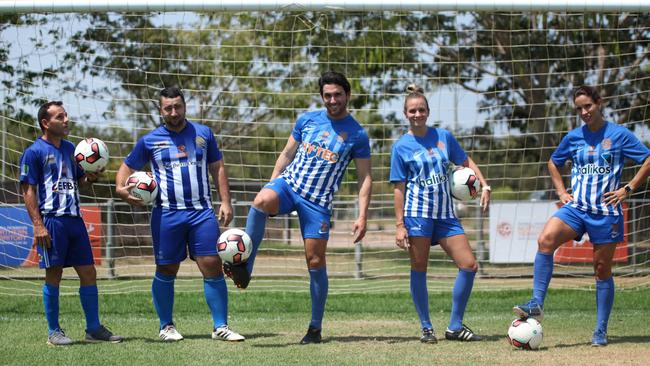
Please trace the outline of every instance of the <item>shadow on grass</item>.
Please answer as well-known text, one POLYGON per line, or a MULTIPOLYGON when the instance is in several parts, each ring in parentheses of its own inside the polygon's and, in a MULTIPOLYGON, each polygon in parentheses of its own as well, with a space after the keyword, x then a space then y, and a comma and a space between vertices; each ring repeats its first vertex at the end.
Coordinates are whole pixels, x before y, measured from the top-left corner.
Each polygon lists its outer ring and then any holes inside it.
MULTIPOLYGON (((637 344, 650 343, 650 336, 642 336, 608 336, 609 345, 614 345, 619 344, 630 343, 637 344)), ((588 345, 587 346, 591 345, 590 337, 585 339, 585 340, 581 342, 561 344, 551 347, 552 348, 566 348, 582 346, 588 345)))
MULTIPOLYGON (((273 338, 279 335, 275 333, 254 333, 252 334, 243 334, 246 340, 250 340, 268 338, 273 338)), ((130 337, 124 341, 136 341, 134 340, 142 341, 146 343, 156 343, 160 344, 165 343, 157 337, 130 337)), ((210 334, 201 333, 199 334, 183 334, 184 340, 201 340, 212 339, 210 334)), ((168 343, 174 343, 173 341, 168 343)), ((232 343, 238 343, 237 341, 232 343)))
MULTIPOLYGON (((491 335, 486 335, 478 334, 485 338, 484 339, 483 342, 503 342, 501 341, 508 343, 508 341, 507 336, 503 334, 491 335)), ((443 337, 444 339, 444 334, 443 337)))
MULTIPOLYGON (((415 336, 404 337, 394 336, 353 336, 340 336, 324 337, 321 343, 324 344, 337 342, 342 343, 365 342, 380 342, 388 344, 409 343, 419 343, 419 337, 415 336)), ((278 348, 299 345, 299 339, 297 338, 295 342, 283 344, 278 343, 274 344, 260 344, 252 345, 252 347, 267 348, 278 348)), ((501 335, 491 335, 485 336, 485 340, 481 342, 473 342, 471 343, 494 342, 507 342, 505 336, 501 335)), ((445 339, 443 334, 439 341, 444 342, 453 342, 445 339)))
MULTIPOLYGON (((241 334, 248 340, 267 338, 273 338, 279 335, 275 333, 254 333, 252 334, 241 334)), ((199 333, 201 334, 183 334, 184 340, 192 340, 211 339, 211 334, 199 333)), ((161 343, 162 341, 156 337, 152 338, 138 338, 150 343, 161 343)))
POLYGON ((626 343, 650 343, 650 336, 644 336, 636 335, 634 336, 612 336, 608 337, 608 340, 610 344, 626 343))
MULTIPOLYGON (((331 337, 324 337, 321 344, 325 344, 337 342, 340 343, 363 342, 383 342, 389 344, 412 342, 419 339, 412 337, 400 337, 378 336, 335 336, 331 337)), ((300 341, 301 337, 297 337, 295 342, 287 343, 261 344, 252 345, 252 347, 265 348, 280 348, 300 345, 300 341)), ((306 347, 313 346, 311 345, 301 345, 306 347)))

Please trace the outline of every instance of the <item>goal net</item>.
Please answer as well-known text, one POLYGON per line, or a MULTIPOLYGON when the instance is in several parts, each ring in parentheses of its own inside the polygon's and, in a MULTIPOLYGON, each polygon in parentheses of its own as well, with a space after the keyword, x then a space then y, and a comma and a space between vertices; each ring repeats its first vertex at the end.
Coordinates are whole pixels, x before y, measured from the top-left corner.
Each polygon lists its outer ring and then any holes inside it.
MULTIPOLYGON (((367 235, 361 244, 352 243, 352 225, 358 213, 355 167, 352 163, 335 198, 327 262, 331 293, 408 291, 409 255, 396 247, 392 184, 388 183, 391 145, 408 129, 402 108, 407 84, 415 83, 423 87, 431 108, 428 124, 451 130, 490 181, 493 203, 488 213, 482 213, 475 202, 456 202, 457 211, 482 269, 475 288, 500 290, 530 287, 536 239, 546 219, 558 208, 546 165, 550 155, 566 132, 581 124, 572 106, 571 89, 584 84, 597 86, 604 97, 606 119, 629 127, 646 145, 650 139, 650 48, 650 13, 639 8, 624 12, 595 9, 574 12, 570 9, 485 11, 459 8, 443 11, 400 8, 314 9, 253 9, 246 11, 169 11, 165 8, 112 10, 69 8, 8 9, 4 1, 0 13, 0 137, 1 141, 0 236, 0 279, 25 282, 25 293, 40 293, 43 274, 31 243, 32 227, 22 201, 18 178, 20 154, 41 134, 34 114, 44 100, 62 100, 73 123, 69 140, 75 143, 88 136, 105 140, 112 156, 105 177, 91 188, 80 191, 100 279, 120 279, 102 286, 102 292, 148 291, 155 267, 149 225, 150 209, 132 208, 114 194, 115 171, 140 137, 160 124, 157 102, 161 87, 177 85, 185 91, 189 119, 209 125, 217 136, 229 176, 236 217, 230 226, 243 228, 252 199, 269 177, 298 115, 322 106, 316 81, 324 70, 344 72, 352 82, 351 112, 367 130, 371 139, 373 188, 367 235)), ((308 277, 297 216, 270 217, 256 264, 251 290, 308 291, 308 277)), ((626 204, 626 241, 616 251, 614 270, 622 289, 649 285, 650 209, 645 183, 626 204)), ((569 242, 556 253, 553 287, 589 288, 594 286, 590 242, 569 242)), ((428 274, 430 289, 449 290, 458 269, 437 245, 431 251, 428 274)), ((199 291, 197 266, 189 260, 182 264, 177 287, 179 291, 199 291)), ((623 173, 623 183, 630 180, 639 167, 630 162, 623 173)), ((64 272, 67 279, 77 277, 72 270, 64 272)), ((0 294, 10 294, 0 280, 0 294)), ((212 193, 216 208, 219 194, 212 193)))

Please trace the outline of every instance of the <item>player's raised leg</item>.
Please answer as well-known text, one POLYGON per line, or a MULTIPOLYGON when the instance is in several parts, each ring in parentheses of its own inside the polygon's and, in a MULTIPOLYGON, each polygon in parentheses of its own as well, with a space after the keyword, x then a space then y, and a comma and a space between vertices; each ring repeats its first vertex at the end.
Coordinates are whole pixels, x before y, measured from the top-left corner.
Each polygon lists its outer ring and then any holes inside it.
MULTIPOLYGON (((575 230, 561 219, 558 214, 563 215, 560 210, 557 214, 548 221, 538 239, 538 251, 534 260, 533 277, 533 297, 526 303, 514 306, 513 310, 520 318, 534 317, 541 321, 543 317, 543 308, 546 294, 552 277, 553 269, 553 253, 561 244, 575 238, 579 235, 575 230)), ((568 221, 573 219, 565 218, 568 221)))
MULTIPOLYGON (((250 255, 246 262, 246 267, 249 275, 252 275, 256 255, 264 235, 266 221, 270 213, 271 214, 276 214, 279 212, 280 200, 278 194, 273 189, 267 188, 263 188, 258 194, 255 199, 252 206, 249 211, 246 224, 246 231, 251 238, 253 247, 250 255)), ((268 184, 274 184, 272 182, 268 184)))
POLYGON ((276 214, 279 212, 280 200, 278 193, 272 188, 279 183, 271 181, 258 193, 248 214, 245 231, 250 236, 252 244, 252 248, 250 256, 244 263, 238 264, 224 263, 224 271, 227 276, 233 279, 233 281, 238 288, 246 289, 249 284, 253 270, 257 252, 264 236, 266 221, 270 214, 276 214))

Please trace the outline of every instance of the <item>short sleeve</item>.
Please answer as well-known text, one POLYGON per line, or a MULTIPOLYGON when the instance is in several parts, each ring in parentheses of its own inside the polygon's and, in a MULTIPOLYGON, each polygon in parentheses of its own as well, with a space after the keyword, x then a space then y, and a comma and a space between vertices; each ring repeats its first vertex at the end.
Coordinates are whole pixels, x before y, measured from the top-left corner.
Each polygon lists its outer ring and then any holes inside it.
POLYGON ((42 168, 39 155, 35 150, 30 148, 25 151, 21 157, 20 162, 20 174, 19 181, 22 183, 26 183, 30 185, 37 185, 39 182, 39 178, 42 168))
POLYGON ((449 158, 454 164, 459 165, 466 161, 468 157, 466 153, 455 138, 451 133, 447 132, 447 143, 449 158))
POLYGON ((307 118, 306 114, 304 114, 298 118, 291 132, 291 136, 298 142, 302 142, 302 130, 308 118, 307 118))
POLYGON ((150 156, 149 152, 146 147, 146 144, 143 138, 139 139, 131 152, 126 157, 124 162, 129 168, 137 170, 141 170, 144 166, 144 165, 150 161, 150 156))
POLYGON ((361 158, 361 159, 370 158, 371 154, 369 142, 369 138, 366 132, 363 128, 360 128, 359 133, 358 132, 359 137, 355 144, 351 153, 351 157, 354 159, 361 158))
POLYGON ((218 146, 217 140, 212 131, 208 129, 209 131, 208 135, 207 148, 207 159, 208 163, 216 162, 217 161, 222 160, 223 156, 218 146))
POLYGON ((400 153, 399 145, 396 142, 392 149, 391 155, 390 178, 390 183, 405 182, 408 180, 407 174, 407 170, 406 165, 400 153))
POLYGON ((550 158, 557 167, 563 167, 568 159, 571 157, 570 145, 571 147, 569 135, 565 135, 558 146, 550 158))
POLYGON ((634 161, 638 164, 643 162, 650 154, 650 150, 630 131, 626 127, 623 130, 622 148, 624 157, 630 159, 634 161))

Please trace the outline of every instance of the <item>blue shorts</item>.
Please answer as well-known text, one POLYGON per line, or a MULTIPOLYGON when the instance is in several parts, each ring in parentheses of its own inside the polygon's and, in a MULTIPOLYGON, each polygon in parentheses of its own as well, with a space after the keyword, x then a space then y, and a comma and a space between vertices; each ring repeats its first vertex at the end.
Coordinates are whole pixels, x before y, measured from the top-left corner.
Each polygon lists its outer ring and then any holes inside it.
POLYGON ((155 262, 158 265, 177 264, 187 259, 188 247, 191 259, 198 256, 217 256, 217 243, 220 231, 213 209, 195 210, 170 210, 157 207, 152 210, 151 225, 155 262))
POLYGON ((56 267, 61 266, 66 267, 88 265, 94 264, 94 260, 87 230, 84 222, 81 217, 73 216, 45 216, 43 219, 44 224, 52 240, 50 248, 44 248, 37 244, 37 251, 39 255, 39 268, 45 268, 56 267))
POLYGON ((272 189, 278 194, 280 205, 278 214, 287 214, 295 210, 298 214, 300 226, 303 238, 328 239, 329 235, 331 215, 331 211, 302 197, 293 190, 283 178, 277 178, 266 184, 264 188, 272 189))
POLYGON ((564 205, 553 215, 572 228, 577 234, 576 241, 580 241, 586 231, 592 244, 603 244, 618 243, 624 241, 624 218, 622 214, 617 216, 596 214, 585 212, 569 205, 564 205))
POLYGON ((439 244, 439 240, 448 237, 465 234, 462 226, 457 218, 439 219, 412 217, 404 217, 404 223, 410 237, 432 237, 431 245, 435 245, 439 244))

